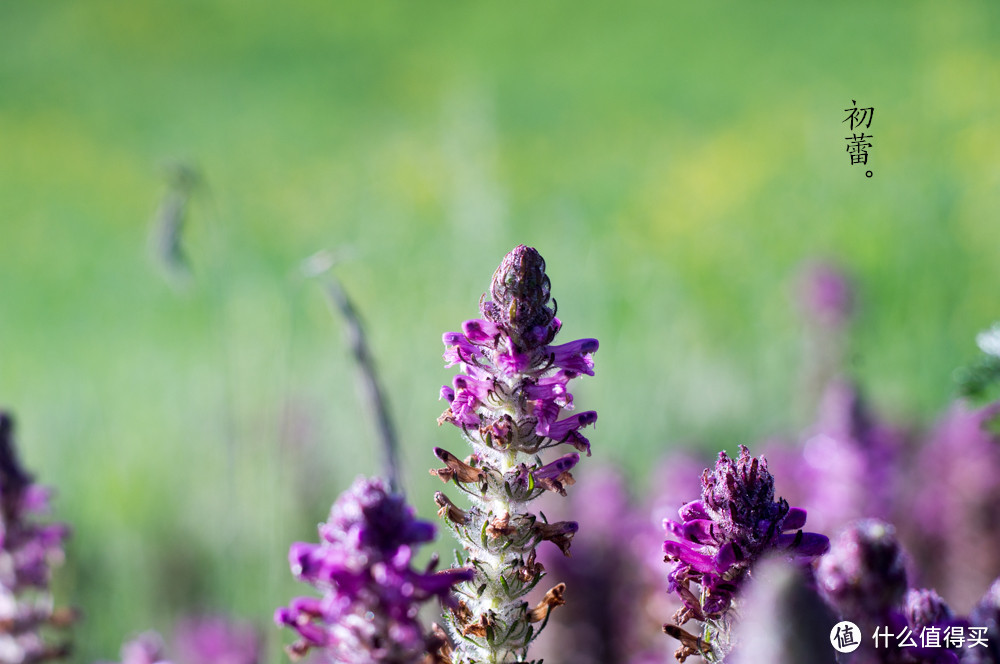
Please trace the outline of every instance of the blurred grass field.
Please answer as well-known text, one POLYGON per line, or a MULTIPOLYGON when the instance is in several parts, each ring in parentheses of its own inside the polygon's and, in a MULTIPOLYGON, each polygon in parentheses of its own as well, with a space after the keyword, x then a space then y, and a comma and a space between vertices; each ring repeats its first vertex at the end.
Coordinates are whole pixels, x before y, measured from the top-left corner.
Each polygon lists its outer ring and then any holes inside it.
POLYGON ((407 489, 422 515, 433 516, 432 445, 463 451, 455 431, 437 428, 437 389, 452 376, 442 365, 440 335, 471 317, 499 259, 518 242, 536 246, 547 259, 566 339, 598 336, 597 375, 577 390, 576 404, 600 412, 592 462, 621 462, 641 473, 669 445, 689 441, 712 449, 795 429, 809 417, 800 393, 804 327, 793 298, 796 272, 807 258, 834 259, 854 277, 861 302, 850 340, 850 368, 879 408, 901 419, 926 421, 953 395, 952 370, 975 356, 974 334, 998 317, 1000 174, 1000 7, 984 3, 733 4, 725 7, 650 2, 600 7, 564 2, 542 4, 271 3, 225 0, 129 3, 98 1, 0 4, 0 402, 18 415, 23 456, 42 481, 59 488, 54 515, 76 529, 58 590, 87 615, 76 631, 78 662, 114 657, 122 638, 149 627, 168 633, 177 615, 196 610, 228 611, 255 620, 279 643, 269 615, 298 591, 284 562, 290 541, 312 538, 330 503, 356 474, 376 472, 375 433, 358 400, 341 322, 329 312, 318 285, 297 275, 303 258, 327 247, 344 259, 335 269, 363 314, 403 441, 407 489), (188 288, 172 287, 147 251, 150 219, 166 192, 164 168, 175 161, 194 165, 205 181, 190 199, 184 243, 193 271, 188 288), (843 119, 852 99, 875 108, 869 178, 848 160, 843 119))

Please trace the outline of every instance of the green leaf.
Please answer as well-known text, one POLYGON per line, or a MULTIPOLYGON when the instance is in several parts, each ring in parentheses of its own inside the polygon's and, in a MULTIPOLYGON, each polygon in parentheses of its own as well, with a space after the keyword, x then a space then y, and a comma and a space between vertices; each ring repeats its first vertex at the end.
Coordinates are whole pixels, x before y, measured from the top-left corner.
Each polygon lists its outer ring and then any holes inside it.
POLYGON ((955 378, 958 384, 959 391, 963 396, 979 400, 986 400, 995 393, 1000 385, 1000 357, 990 356, 981 357, 974 365, 958 369, 955 374, 955 378))
POLYGON ((506 594, 510 597, 510 589, 508 583, 502 573, 499 577, 499 581, 506 594))

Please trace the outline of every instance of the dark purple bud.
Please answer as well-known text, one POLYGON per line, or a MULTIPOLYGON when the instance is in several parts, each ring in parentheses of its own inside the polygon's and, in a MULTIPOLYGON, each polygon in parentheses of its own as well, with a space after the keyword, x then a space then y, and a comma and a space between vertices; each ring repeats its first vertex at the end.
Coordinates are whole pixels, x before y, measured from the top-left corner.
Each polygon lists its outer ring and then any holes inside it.
POLYGON ((828 552, 830 548, 830 541, 827 536, 816 533, 805 533, 800 530, 798 532, 779 535, 775 542, 775 549, 793 551, 797 556, 812 557, 819 556, 828 552))
POLYGON ((593 411, 587 411, 558 421, 552 422, 539 420, 535 432, 559 442, 565 442, 590 455, 590 447, 588 439, 581 435, 578 430, 583 427, 591 425, 597 421, 597 413, 593 411))
POLYGON ((1000 631, 1000 577, 993 583, 971 612, 970 617, 971 624, 986 626, 995 632, 1000 631))
POLYGON ((785 517, 783 524, 783 529, 788 530, 796 530, 805 526, 807 513, 804 509, 792 507, 789 510, 785 517))
POLYGON ((535 332, 536 328, 548 329, 556 313, 547 305, 550 298, 550 281, 545 272, 545 261, 535 249, 519 245, 506 255, 494 274, 490 290, 492 301, 483 301, 479 307, 484 317, 506 331, 517 346, 523 350, 530 350, 549 341, 535 332))
POLYGON ((906 594, 903 603, 904 614, 910 626, 919 633, 919 628, 936 626, 944 624, 955 616, 947 604, 934 589, 909 589, 906 594))
POLYGON ((905 557, 892 526, 886 522, 870 519, 852 524, 833 541, 830 552, 821 559, 817 571, 817 581, 821 590, 845 617, 856 622, 867 619, 878 622, 902 601, 908 586, 905 557))
POLYGON ((705 471, 702 480, 703 487, 702 502, 713 516, 719 519, 720 526, 733 540, 755 548, 763 540, 770 540, 780 532, 784 518, 790 509, 785 501, 775 502, 774 479, 767 469, 767 463, 763 456, 754 459, 747 448, 741 444, 739 459, 733 460, 724 452, 720 452, 714 472, 705 471))

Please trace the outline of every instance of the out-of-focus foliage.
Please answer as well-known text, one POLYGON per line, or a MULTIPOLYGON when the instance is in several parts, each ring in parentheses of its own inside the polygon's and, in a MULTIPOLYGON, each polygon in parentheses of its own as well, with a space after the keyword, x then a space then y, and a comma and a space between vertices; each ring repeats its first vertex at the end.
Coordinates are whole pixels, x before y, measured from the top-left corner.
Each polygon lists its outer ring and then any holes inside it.
POLYGON ((803 330, 790 303, 797 268, 806 258, 831 257, 852 273, 860 294, 848 356, 852 371, 882 411, 927 422, 949 397, 951 371, 976 357, 973 335, 997 318, 1000 95, 997 6, 980 3, 733 4, 726 8, 658 2, 595 6, 564 2, 540 5, 233 1, 56 2, 0 4, 0 403, 19 414, 24 461, 44 484, 58 487, 54 515, 76 529, 56 589, 88 616, 76 631, 80 662, 111 656, 128 634, 152 628, 167 632, 181 612, 226 611, 266 623, 273 608, 295 592, 285 560, 289 541, 306 539, 355 474, 376 472, 375 429, 357 398, 344 334, 316 285, 297 277, 299 261, 325 247, 341 258, 336 271, 361 311, 401 435, 405 488, 424 516, 433 513, 430 447, 439 442, 437 387, 450 379, 441 358, 440 333, 469 316, 497 261, 518 242, 538 247, 546 259, 568 338, 600 337, 599 372, 575 396, 602 413, 593 456, 643 471, 668 442, 696 438, 717 449, 805 423, 815 399, 800 381, 803 330), (149 253, 151 219, 168 194, 166 173, 188 163, 201 178, 186 200, 179 244, 188 278, 169 280, 149 253), (843 119, 852 99, 875 108, 869 178, 848 160, 843 119))

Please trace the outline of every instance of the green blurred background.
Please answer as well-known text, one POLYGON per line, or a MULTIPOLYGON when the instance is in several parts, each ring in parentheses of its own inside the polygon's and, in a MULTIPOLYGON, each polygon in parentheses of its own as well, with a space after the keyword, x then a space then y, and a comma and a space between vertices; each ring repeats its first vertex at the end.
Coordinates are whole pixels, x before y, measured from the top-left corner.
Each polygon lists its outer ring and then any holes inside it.
POLYGON ((168 634, 177 616, 193 611, 225 611, 255 620, 271 634, 273 662, 282 636, 269 625, 270 613, 298 591, 285 562, 289 542, 313 537, 331 502, 356 474, 376 472, 375 430, 359 401, 341 320, 329 311, 319 284, 299 276, 300 261, 323 248, 342 259, 335 270, 362 312, 402 438, 407 490, 422 515, 433 516, 432 445, 463 451, 455 430, 437 428, 437 390, 453 374, 442 367, 440 335, 473 316, 498 260, 518 242, 536 246, 547 259, 566 339, 598 336, 597 375, 576 389, 577 405, 601 413, 590 463, 621 462, 641 473, 668 445, 729 446, 800 427, 810 416, 801 394, 805 325, 794 303, 795 277, 805 259, 824 258, 843 264, 859 288, 859 305, 849 344, 849 365, 878 407, 899 419, 928 421, 953 394, 952 370, 976 355, 973 336, 998 316, 1000 175, 1000 5, 984 3, 614 3, 272 3, 230 0, 60 1, 0 3, 0 403, 17 413, 25 463, 58 492, 54 515, 75 527, 67 563, 59 572, 59 597, 87 614, 76 632, 77 662, 113 657, 128 634, 152 627, 168 634), (152 217, 168 190, 164 173, 177 162, 193 165, 203 178, 189 201, 183 243, 192 271, 186 284, 170 278, 148 248, 152 217), (875 106, 869 180, 845 153, 845 107, 875 106))

